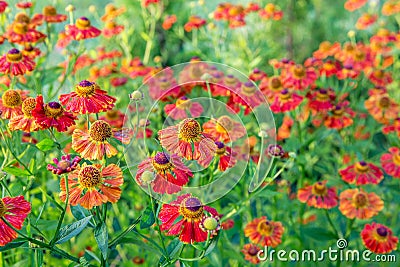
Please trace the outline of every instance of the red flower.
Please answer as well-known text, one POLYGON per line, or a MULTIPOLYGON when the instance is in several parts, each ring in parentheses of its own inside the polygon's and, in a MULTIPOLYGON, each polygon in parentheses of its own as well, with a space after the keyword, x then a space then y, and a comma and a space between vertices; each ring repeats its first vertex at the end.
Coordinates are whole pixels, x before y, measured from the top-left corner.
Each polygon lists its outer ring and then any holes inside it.
POLYGON ((370 26, 377 21, 378 17, 377 15, 373 14, 365 13, 358 19, 355 26, 356 26, 356 29, 361 30, 368 28, 370 26))
POLYGON ((278 20, 282 19, 283 15, 283 12, 277 9, 277 6, 271 3, 268 3, 265 7, 265 8, 260 10, 259 13, 260 17, 264 19, 269 19, 278 20))
POLYGON ((344 6, 346 10, 347 10, 351 12, 355 11, 355 10, 360 8, 365 5, 368 1, 369 0, 347 0, 347 1, 344 6))
POLYGON ((75 91, 68 94, 64 94, 59 97, 61 103, 66 106, 66 110, 74 113, 85 114, 97 113, 113 109, 116 99, 108 95, 106 91, 100 89, 98 85, 93 82, 91 82, 83 79, 79 84, 75 86, 75 91))
POLYGON ((276 113, 282 113, 296 109, 299 106, 303 99, 303 97, 295 93, 291 92, 287 89, 285 89, 281 91, 279 95, 275 96, 275 98, 273 102, 270 107, 273 112, 276 113))
POLYGON ((309 98, 310 98, 309 104, 308 104, 311 110, 318 112, 326 112, 332 109, 335 106, 331 103, 335 98, 335 94, 333 90, 331 89, 319 89, 319 90, 313 93, 312 94, 309 98))
POLYGON ((41 52, 39 48, 35 47, 34 47, 30 44, 25 44, 24 49, 21 51, 23 55, 33 60, 40 55, 41 52))
POLYGON ((14 48, 10 50, 0 58, 0 72, 5 74, 9 74, 12 76, 17 76, 22 75, 29 71, 33 71, 36 65, 32 60, 22 54, 18 49, 14 48))
POLYGON ((378 223, 373 222, 370 224, 366 224, 361 232, 361 236, 364 246, 368 249, 374 253, 380 254, 389 253, 397 248, 398 240, 397 236, 393 236, 392 230, 386 226, 378 223))
POLYGON ((171 15, 167 16, 164 20, 162 24, 162 28, 165 30, 169 30, 173 25, 174 24, 176 23, 177 19, 176 15, 171 15))
POLYGON ((210 135, 214 140, 219 141, 226 143, 233 142, 241 138, 246 135, 246 129, 241 123, 236 121, 225 115, 217 119, 213 119, 203 124, 203 128, 205 133, 210 135))
POLYGON ((22 9, 27 9, 32 7, 33 3, 31 2, 18 2, 17 4, 16 2, 16 7, 22 9))
POLYGON ((67 16, 63 14, 58 14, 56 8, 53 6, 45 6, 43 9, 42 14, 36 14, 32 19, 35 23, 39 25, 43 23, 44 21, 48 23, 59 23, 65 21, 67 18, 67 16))
POLYGON ((32 115, 41 128, 42 129, 48 129, 52 127, 56 128, 60 132, 67 131, 68 127, 75 125, 75 121, 77 118, 71 113, 64 110, 60 103, 56 102, 49 102, 48 104, 44 104, 42 95, 36 96, 36 107, 32 111, 32 115))
MULTIPOLYGON (((240 251, 244 254, 245 258, 245 260, 249 261, 251 263, 256 264, 260 263, 260 259, 258 258, 258 254, 261 249, 256 245, 252 244, 246 244, 242 247, 244 248, 240 251)), ((262 253, 259 254, 261 255, 259 256, 264 257, 264 254, 262 253)))
POLYGON ((182 186, 186 185, 189 181, 189 178, 193 177, 193 175, 189 168, 184 165, 179 157, 175 154, 169 155, 163 152, 157 152, 156 156, 143 160, 138 166, 138 171, 136 175, 136 181, 141 185, 145 185, 147 181, 143 181, 141 178, 144 172, 147 171, 155 172, 155 177, 153 182, 152 180, 152 187, 154 192, 164 194, 164 193, 171 194, 181 191, 182 186))
POLYGON ((70 36, 72 39, 77 40, 81 40, 85 39, 94 38, 100 35, 101 31, 95 27, 91 26, 91 23, 89 19, 85 17, 80 17, 82 18, 77 19, 75 25, 66 25, 65 28, 66 35, 70 36))
POLYGON ((388 134, 392 132, 398 133, 397 134, 397 135, 400 139, 400 117, 399 117, 395 119, 394 120, 391 124, 390 124, 386 126, 382 129, 382 131, 384 134, 388 134))
POLYGON ((176 101, 176 104, 167 104, 164 108, 166 114, 175 120, 181 120, 186 118, 191 117, 195 118, 200 116, 203 111, 203 108, 201 104, 196 102, 193 102, 185 96, 183 96, 176 101))
POLYGON ((204 25, 206 24, 206 20, 201 18, 193 15, 189 17, 189 21, 184 25, 184 30, 191 33, 192 29, 198 29, 204 25))
POLYGON ((268 102, 272 102, 275 98, 284 89, 283 84, 282 77, 280 76, 273 76, 271 77, 266 77, 262 79, 260 85, 259 84, 260 89, 262 92, 267 98, 268 102))
POLYGON ((375 94, 370 96, 364 103, 365 107, 374 119, 381 123, 388 124, 392 120, 397 118, 399 111, 399 107, 397 103, 391 99, 387 93, 381 94, 375 94))
POLYGON ((364 161, 360 161, 353 165, 349 166, 344 169, 340 170, 339 172, 343 180, 349 183, 358 185, 371 184, 377 184, 384 178, 383 173, 379 168, 371 163, 368 163, 364 161))
POLYGON ((319 181, 312 185, 304 188, 299 189, 297 193, 298 200, 303 203, 307 203, 307 205, 313 207, 317 208, 330 209, 338 205, 338 198, 335 187, 329 188, 326 185, 327 181, 319 181))
POLYGON ((72 40, 71 36, 66 34, 65 31, 61 31, 58 35, 58 39, 57 42, 56 47, 61 48, 65 48, 72 40))
POLYGON ((36 102, 35 98, 29 97, 22 102, 21 110, 23 114, 19 115, 16 115, 11 117, 8 125, 11 131, 12 130, 21 130, 26 133, 36 131, 40 129, 40 127, 33 116, 32 117, 32 112, 33 110, 36 106, 36 102))
POLYGON ((307 68, 301 65, 301 64, 297 64, 289 67, 286 79, 285 78, 284 83, 285 87, 288 87, 293 88, 299 90, 303 90, 310 86, 314 83, 317 78, 317 75, 315 71, 312 67, 307 68))
POLYGON ((15 228, 19 230, 21 229, 24 221, 27 216, 31 211, 31 207, 30 203, 25 200, 23 196, 18 196, 13 198, 9 197, 5 197, 0 200, 0 246, 4 246, 16 238, 17 238, 17 233, 11 228, 8 225, 7 226, 3 220, 5 220, 9 223, 15 228))
POLYGON ((387 174, 392 176, 395 178, 400 178, 400 149, 397 147, 392 147, 388 149, 390 153, 383 154, 380 159, 382 167, 387 174))
POLYGON ((325 127, 333 129, 342 129, 347 127, 353 124, 353 120, 354 119, 350 118, 355 116, 355 112, 350 108, 348 107, 349 103, 348 101, 344 101, 343 103, 337 104, 331 112, 332 114, 328 115, 326 118, 324 123, 325 127))
POLYGON ((277 222, 268 220, 266 216, 261 216, 263 217, 257 218, 250 222, 245 226, 244 233, 246 237, 249 237, 250 241, 264 247, 264 246, 275 247, 279 245, 282 241, 282 236, 284 231, 284 227, 283 227, 281 222, 277 222))
POLYGON ((206 166, 210 163, 214 156, 217 148, 213 140, 208 135, 203 132, 199 123, 193 119, 185 119, 177 125, 168 127, 159 131, 158 133, 161 145, 166 148, 169 152, 177 154, 189 160, 197 160, 206 166))
POLYGON ((2 12, 3 14, 5 10, 8 6, 8 3, 5 1, 0 1, 0 15, 2 12))
POLYGON ((13 22, 8 28, 4 36, 11 43, 23 44, 28 43, 36 43, 41 41, 46 38, 46 35, 30 27, 28 23, 20 22, 13 22))
POLYGON ((166 235, 172 236, 179 235, 180 240, 185 243, 203 242, 207 240, 207 232, 200 228, 200 224, 205 216, 205 212, 209 213, 212 216, 220 216, 215 209, 208 206, 204 206, 198 198, 194 197, 189 194, 185 194, 180 196, 174 201, 169 204, 163 204, 163 205, 159 213, 159 219, 163 222, 160 226, 160 231, 167 231, 166 235))
POLYGON ((114 22, 112 21, 108 21, 107 23, 106 21, 105 27, 103 30, 103 36, 107 38, 111 38, 119 34, 124 30, 124 26, 122 25, 118 25, 114 22))
POLYGON ((218 169, 222 172, 229 168, 233 167, 236 163, 235 154, 230 147, 227 146, 223 143, 218 141, 214 143, 217 145, 216 155, 219 159, 218 164, 218 169))

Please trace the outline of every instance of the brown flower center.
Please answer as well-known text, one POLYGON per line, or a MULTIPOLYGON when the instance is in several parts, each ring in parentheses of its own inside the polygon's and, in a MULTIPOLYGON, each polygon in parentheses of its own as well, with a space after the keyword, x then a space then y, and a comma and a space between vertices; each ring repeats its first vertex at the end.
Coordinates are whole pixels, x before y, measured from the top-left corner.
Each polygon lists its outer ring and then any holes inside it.
POLYGON ((218 156, 222 156, 225 155, 226 149, 225 145, 221 142, 218 141, 214 143, 217 145, 216 153, 218 156))
POLYGON ((227 75, 224 79, 224 83, 229 87, 235 87, 237 85, 238 81, 233 75, 227 75))
POLYGON ((294 76, 299 79, 304 77, 306 73, 305 69, 302 65, 298 64, 295 67, 294 65, 293 72, 294 76))
POLYGON ((48 117, 56 118, 62 115, 64 111, 61 105, 57 102, 50 102, 44 106, 45 115, 48 117))
POLYGON ((101 120, 98 120, 91 125, 89 132, 90 137, 95 141, 99 142, 103 142, 105 141, 112 136, 112 129, 110 125, 110 124, 105 121, 101 120))
POLYGON ((4 106, 10 108, 14 108, 19 106, 22 104, 22 100, 21 96, 18 91, 10 89, 4 93, 2 97, 2 101, 4 106))
POLYGON ((106 112, 105 117, 109 120, 114 120, 118 118, 119 118, 118 113, 118 111, 116 110, 110 110, 106 112))
POLYGON ((338 117, 342 116, 344 113, 344 108, 340 107, 341 106, 336 106, 334 110, 333 109, 333 114, 338 117))
POLYGON ((256 88, 253 83, 249 81, 249 82, 244 83, 242 86, 242 92, 245 94, 250 96, 253 95, 256 90, 256 88))
POLYGON ((390 105, 390 98, 387 96, 382 96, 379 100, 378 105, 382 108, 388 108, 390 105))
POLYGON ((356 208, 362 208, 366 207, 368 203, 368 199, 367 195, 361 192, 360 192, 356 194, 355 194, 353 198, 353 202, 356 208))
POLYGON ((232 131, 233 127, 234 127, 234 123, 233 122, 229 117, 224 115, 225 116, 222 116, 217 120, 216 127, 217 132, 224 133, 232 131))
POLYGON ((23 57, 22 53, 17 49, 16 48, 12 48, 6 55, 6 60, 11 63, 17 63, 21 61, 23 57))
POLYGON ((321 102, 323 102, 328 101, 329 97, 328 92, 326 90, 322 89, 318 91, 316 95, 316 99, 321 102))
POLYGON ((29 97, 23 101, 22 106, 22 110, 25 116, 28 117, 32 117, 32 111, 36 106, 36 102, 35 98, 29 97))
POLYGON ((355 54, 355 59, 359 61, 360 61, 364 60, 366 55, 365 54, 363 51, 358 50, 355 54))
POLYGON ((252 245, 248 250, 248 254, 251 256, 256 256, 259 250, 255 245, 252 245))
POLYGON ((171 84, 170 80, 167 79, 167 78, 163 78, 159 80, 159 85, 161 90, 164 90, 169 89, 169 88, 171 84))
POLYGON ((326 186, 325 183, 321 182, 318 182, 314 184, 312 188, 312 193, 313 195, 322 196, 326 196, 328 191, 326 186))
POLYGON ((367 163, 363 161, 361 161, 355 164, 355 170, 359 173, 365 173, 369 171, 369 167, 367 163))
POLYGON ((192 119, 185 119, 180 123, 179 128, 179 138, 187 142, 195 142, 199 140, 202 130, 200 125, 196 120, 192 119))
POLYGON ((114 29, 115 28, 117 24, 113 21, 109 21, 105 23, 105 28, 108 29, 114 29))
POLYGON ((387 228, 382 226, 380 228, 379 226, 376 230, 376 231, 379 236, 384 238, 387 237, 388 233, 387 228))
POLYGON ((271 78, 270 82, 270 86, 272 90, 277 91, 281 90, 282 88, 282 83, 280 78, 278 77, 274 77, 272 78, 271 78))
POLYGON ((29 16, 24 13, 18 13, 17 15, 16 13, 15 19, 14 21, 16 22, 29 24, 30 23, 30 19, 29 16))
POLYGON ((267 221, 261 221, 257 226, 257 230, 261 235, 266 236, 270 236, 272 234, 273 230, 273 225, 269 222, 271 221, 265 220, 267 221))
POLYGON ((43 8, 43 15, 46 16, 53 16, 57 15, 57 12, 55 7, 51 6, 47 6, 43 8))
POLYGON ((6 213, 7 211, 7 208, 3 200, 1 198, 0 200, 0 219, 2 216, 3 218, 6 213))
POLYGON ((100 170, 93 166, 85 166, 85 167, 81 169, 78 175, 78 180, 81 185, 85 188, 87 189, 99 186, 102 182, 102 178, 100 170))
POLYGON ((173 166, 171 162, 170 163, 170 159, 169 155, 162 152, 158 152, 155 156, 152 161, 153 168, 155 169, 157 173, 164 173, 172 169, 173 166))
POLYGON ((28 24, 24 23, 16 22, 13 24, 13 31, 18 34, 23 35, 27 33, 28 29, 28 24))
POLYGON ((88 29, 91 25, 91 24, 89 19, 85 17, 80 17, 82 18, 77 19, 76 24, 75 24, 78 29, 83 30, 88 29))
POLYGON ((279 95, 279 99, 284 102, 290 99, 291 97, 291 93, 286 89, 285 89, 281 91, 279 95))
POLYGON ((200 221, 203 216, 203 207, 201 201, 197 198, 193 197, 189 197, 185 199, 184 199, 181 204, 179 208, 179 212, 184 218, 185 219, 189 221, 200 221))
POLYGON ((380 79, 382 79, 384 76, 384 71, 382 70, 375 70, 374 72, 374 76, 380 79))
POLYGON ((355 48, 351 43, 347 43, 346 45, 345 43, 344 50, 348 53, 353 53, 355 49, 355 48))
POLYGON ((77 94, 81 97, 85 97, 92 96, 95 91, 96 87, 96 84, 86 80, 84 80, 79 83, 79 84, 75 86, 75 90, 77 94))

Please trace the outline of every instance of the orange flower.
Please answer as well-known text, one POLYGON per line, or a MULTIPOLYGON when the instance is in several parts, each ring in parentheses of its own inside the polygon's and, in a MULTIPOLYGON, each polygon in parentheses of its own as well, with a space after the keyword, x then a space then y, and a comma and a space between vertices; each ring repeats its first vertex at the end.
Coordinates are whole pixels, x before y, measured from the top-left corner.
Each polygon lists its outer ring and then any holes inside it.
POLYGON ((203 124, 203 128, 205 133, 209 134, 214 140, 224 142, 224 143, 233 142, 243 137, 246 133, 246 129, 241 123, 237 122, 229 117, 225 115, 215 120, 215 118, 203 124))
POLYGON ((398 104, 391 99, 387 93, 381 94, 375 94, 370 96, 364 103, 365 107, 373 118, 379 122, 384 124, 388 124, 392 120, 398 118, 399 108, 398 104))
POLYGON ((285 80, 284 81, 284 86, 287 87, 293 88, 299 90, 303 90, 307 88, 313 84, 317 78, 317 75, 315 71, 312 67, 307 68, 300 64, 295 64, 297 65, 293 65, 288 68, 288 72, 285 80))
POLYGON ((357 20, 356 25, 356 29, 362 30, 367 28, 376 22, 378 18, 378 16, 373 14, 365 13, 357 20))
POLYGON ((10 129, 11 130, 15 131, 16 130, 21 130, 25 132, 31 132, 36 131, 40 128, 33 117, 32 114, 33 108, 34 110, 36 106, 36 102, 35 98, 29 97, 22 102, 22 108, 21 108, 23 115, 17 115, 11 118, 8 125, 10 129))
POLYGON ((361 236, 364 246, 371 251, 378 254, 389 253, 394 250, 396 250, 398 242, 398 239, 395 235, 394 237, 391 229, 384 225, 373 222, 370 224, 366 224, 361 232, 361 236))
POLYGON ((126 8, 124 7, 118 8, 111 3, 105 6, 105 13, 101 18, 101 20, 105 22, 110 21, 114 19, 122 14, 126 11, 126 8))
POLYGON ((335 106, 331 112, 332 114, 328 115, 324 123, 325 127, 335 129, 342 129, 347 127, 353 124, 353 120, 354 119, 350 118, 355 116, 355 112, 349 107, 348 108, 349 102, 347 101, 343 101, 345 102, 340 103, 335 106))
POLYGON ((124 27, 123 25, 119 25, 117 24, 113 21, 107 21, 104 28, 102 32, 104 37, 108 38, 112 38, 112 37, 117 35, 121 33, 124 29, 124 27))
MULTIPOLYGON (((260 250, 260 249, 257 245, 251 244, 246 244, 242 247, 244 248, 240 251, 244 254, 246 260, 254 264, 256 264, 260 263, 260 260, 257 255, 260 250)), ((259 253, 262 254, 259 256, 263 257, 263 253, 259 253)))
POLYGON ((264 19, 269 19, 278 20, 282 19, 283 15, 283 12, 275 5, 271 3, 268 3, 265 7, 265 8, 260 10, 259 13, 260 17, 264 19))
POLYGON ((165 30, 169 30, 173 25, 174 24, 176 23, 177 19, 176 15, 171 15, 167 16, 164 20, 162 24, 162 28, 165 30))
POLYGON ((395 14, 400 13, 400 2, 399 2, 396 0, 389 0, 384 3, 382 7, 382 14, 386 16, 390 16, 395 14))
POLYGON ((380 159, 382 167, 385 171, 388 174, 394 177, 395 178, 400 178, 400 149, 397 147, 393 147, 389 148, 389 153, 383 154, 380 159))
POLYGON ((340 43, 336 42, 332 44, 328 41, 324 41, 319 45, 319 49, 313 53, 313 57, 317 59, 324 59, 329 56, 332 56, 339 51, 340 51, 340 43))
POLYGON ((297 195, 298 200, 303 203, 307 203, 309 206, 317 208, 330 209, 337 206, 338 197, 336 192, 336 188, 328 188, 326 185, 327 181, 319 181, 310 186, 305 187, 298 190, 297 195))
POLYGON ((303 99, 303 97, 293 92, 291 92, 287 89, 284 89, 276 96, 270 107, 273 113, 282 113, 296 109, 301 103, 303 99))
POLYGON ((32 19, 32 23, 39 25, 43 23, 44 21, 48 23, 59 23, 65 21, 67 18, 67 16, 63 14, 58 14, 56 8, 53 6, 45 6, 43 9, 42 14, 36 14, 32 19))
POLYGON ((118 152, 116 148, 112 146, 109 142, 110 138, 114 138, 120 141, 125 144, 129 143, 132 136, 133 136, 132 131, 127 129, 115 130, 106 121, 98 120, 90 125, 89 131, 84 131, 79 129, 75 129, 72 135, 72 148, 77 152, 81 154, 82 158, 93 160, 95 159, 100 160, 105 156, 109 158, 117 154, 118 152))
POLYGON ((275 247, 279 245, 282 241, 282 236, 284 231, 284 227, 283 227, 281 222, 277 222, 268 220, 266 216, 261 216, 263 217, 257 218, 250 222, 245 226, 244 232, 245 236, 249 238, 251 242, 259 245, 265 247, 263 246, 275 247))
POLYGON ((1 117, 5 119, 9 119, 19 115, 23 115, 22 108, 22 104, 26 96, 29 92, 27 91, 9 89, 9 90, 5 91, 2 96, 0 100, 0 105, 1 117))
POLYGON ((201 18, 193 15, 189 17, 189 21, 184 25, 184 30, 191 33, 192 29, 198 29, 206 24, 206 20, 201 18))
POLYGON ((347 218, 352 219, 356 218, 361 219, 369 219, 377 215, 384 207, 384 203, 379 196, 374 193, 368 193, 360 189, 347 189, 340 194, 339 198, 340 202, 339 209, 347 218))
POLYGON ((65 31, 66 35, 75 40, 81 40, 85 39, 94 38, 100 35, 101 31, 95 27, 91 26, 91 23, 89 19, 85 17, 80 17, 82 18, 77 19, 75 25, 66 25, 65 27, 65 31))
POLYGON ((290 117, 290 116, 285 115, 282 122, 281 126, 278 129, 278 131, 277 140, 280 141, 282 140, 290 137, 291 129, 294 122, 290 117))
POLYGON ((4 36, 11 43, 23 44, 26 43, 36 43, 41 41, 45 39, 46 35, 32 28, 28 23, 22 22, 13 22, 8 28, 4 36))
POLYGON ((351 12, 355 11, 355 10, 360 8, 365 5, 368 1, 369 0, 349 0, 344 4, 345 9, 351 12))
MULTIPOLYGON (((110 203, 115 203, 119 200, 121 193, 120 187, 122 186, 123 182, 122 170, 115 164, 111 164, 107 166, 103 166, 99 164, 88 165, 84 163, 68 175, 69 198, 68 203, 74 206, 78 204, 87 209, 91 209, 95 206, 99 206, 103 203, 112 202, 110 203)), ((66 195, 65 178, 61 178, 60 185, 61 190, 60 195, 60 199, 65 202, 66 200, 66 195)))
POLYGON ((351 184, 361 185, 368 184, 376 184, 380 183, 383 178, 384 178, 383 173, 378 167, 371 163, 368 163, 364 161, 360 161, 353 165, 347 167, 339 171, 339 173, 344 181, 351 184))

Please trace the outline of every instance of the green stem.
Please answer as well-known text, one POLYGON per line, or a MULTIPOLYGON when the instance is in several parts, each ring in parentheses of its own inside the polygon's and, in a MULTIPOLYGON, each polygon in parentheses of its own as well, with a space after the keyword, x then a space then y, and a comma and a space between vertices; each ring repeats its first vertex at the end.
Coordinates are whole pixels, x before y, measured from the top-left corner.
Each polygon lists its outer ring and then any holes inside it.
POLYGON ((331 227, 334 231, 337 237, 340 238, 340 235, 338 231, 334 225, 329 214, 328 210, 326 209, 325 208, 325 213, 328 221, 331 227))
POLYGON ((50 243, 50 246, 54 246, 55 243, 58 235, 61 228, 62 223, 64 219, 69 202, 69 186, 67 177, 64 177, 65 180, 66 196, 65 204, 64 209, 63 209, 57 226, 56 231, 53 238, 50 243))
POLYGON ((111 241, 109 243, 108 247, 110 248, 114 246, 118 241, 135 228, 138 223, 140 222, 142 215, 141 215, 134 221, 135 222, 126 229, 122 232, 115 238, 111 241))

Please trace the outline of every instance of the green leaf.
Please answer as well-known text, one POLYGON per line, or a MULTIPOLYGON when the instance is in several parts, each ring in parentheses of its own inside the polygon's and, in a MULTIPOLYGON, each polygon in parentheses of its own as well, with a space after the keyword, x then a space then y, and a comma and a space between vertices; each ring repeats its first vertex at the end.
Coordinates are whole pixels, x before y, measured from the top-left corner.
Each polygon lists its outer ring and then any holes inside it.
POLYGON ((211 240, 210 244, 207 248, 205 252, 204 256, 206 256, 213 251, 213 250, 217 244, 218 243, 219 235, 218 235, 212 239, 211 240))
POLYGON ((38 143, 36 145, 38 149, 45 152, 46 151, 48 151, 54 148, 54 141, 48 138, 47 138, 45 139, 44 139, 38 143))
POLYGON ((104 260, 108 259, 107 258, 108 250, 108 234, 107 227, 104 221, 99 225, 97 225, 94 231, 94 235, 97 243, 102 254, 104 260))
POLYGON ((76 236, 84 229, 91 219, 93 215, 90 215, 90 216, 68 225, 60 229, 60 231, 56 239, 56 240, 55 244, 59 244, 63 243, 76 236))
MULTIPOLYGON (((167 247, 166 249, 168 254, 171 259, 175 258, 175 257, 179 252, 181 249, 183 245, 183 243, 177 238, 175 238, 167 247)), ((160 258, 159 265, 162 265, 166 260, 167 259, 163 256, 160 258)))
MULTIPOLYGON (((90 215, 89 211, 85 209, 81 206, 79 204, 75 206, 70 206, 71 208, 71 212, 76 219, 79 220, 83 219, 89 216, 91 216, 90 215)), ((92 222, 90 220, 89 225, 90 227, 94 228, 94 226, 92 222)))
POLYGON ((5 172, 12 175, 21 177, 25 177, 30 176, 29 172, 26 170, 21 169, 13 166, 8 166, 10 167, 4 167, 3 170, 5 172))
POLYGON ((317 241, 322 241, 335 240, 337 239, 336 235, 332 232, 327 230, 326 228, 318 227, 305 227, 301 229, 302 234, 303 234, 317 241))
POLYGON ((145 229, 151 227, 155 222, 155 218, 153 213, 152 208, 151 206, 148 206, 144 211, 142 215, 142 218, 140 223, 140 227, 141 229, 145 229))
POLYGON ((117 244, 134 244, 139 246, 144 249, 144 250, 149 251, 156 253, 161 253, 160 250, 162 248, 158 248, 150 242, 146 243, 143 242, 143 238, 139 236, 135 232, 131 232, 131 233, 120 239, 119 239, 117 244))
POLYGON ((16 239, 12 242, 9 243, 4 246, 0 246, 0 252, 2 252, 12 249, 17 248, 21 246, 27 242, 27 241, 23 239, 18 238, 16 239))

